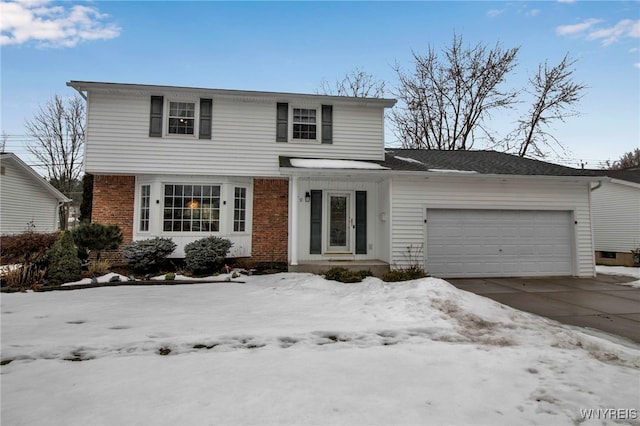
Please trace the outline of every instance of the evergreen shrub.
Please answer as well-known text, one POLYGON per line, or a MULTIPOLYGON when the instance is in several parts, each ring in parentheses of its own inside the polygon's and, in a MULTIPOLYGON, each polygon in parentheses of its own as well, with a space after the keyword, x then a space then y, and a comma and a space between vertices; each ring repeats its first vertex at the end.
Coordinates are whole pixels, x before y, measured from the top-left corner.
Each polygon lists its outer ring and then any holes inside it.
POLYGON ((47 252, 47 257, 49 264, 47 269, 46 276, 51 283, 56 285, 79 280, 81 276, 81 262, 77 255, 77 250, 70 232, 67 231, 62 233, 51 248, 47 252))
POLYGON ((144 271, 148 270, 163 263, 166 259, 176 249, 176 244, 169 238, 154 237, 156 238, 137 241, 128 244, 124 247, 123 254, 123 260, 135 270, 144 271))
POLYGON ((226 257, 233 243, 227 239, 211 236, 188 243, 185 247, 185 262, 188 269, 197 274, 209 272, 217 272, 223 265, 226 257))

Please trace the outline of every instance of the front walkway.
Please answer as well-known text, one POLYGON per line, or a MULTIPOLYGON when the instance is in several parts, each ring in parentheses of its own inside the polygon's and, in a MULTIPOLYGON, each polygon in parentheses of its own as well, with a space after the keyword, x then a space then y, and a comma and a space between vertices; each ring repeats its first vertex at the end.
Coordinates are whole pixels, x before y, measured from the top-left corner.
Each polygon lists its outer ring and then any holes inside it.
POLYGON ((448 282, 461 289, 487 297, 509 306, 553 319, 563 323, 596 329, 628 338, 640 344, 640 289, 625 286, 618 284, 635 280, 637 278, 599 274, 596 278, 579 278, 563 277, 541 278, 493 278, 471 279, 447 279, 448 282))

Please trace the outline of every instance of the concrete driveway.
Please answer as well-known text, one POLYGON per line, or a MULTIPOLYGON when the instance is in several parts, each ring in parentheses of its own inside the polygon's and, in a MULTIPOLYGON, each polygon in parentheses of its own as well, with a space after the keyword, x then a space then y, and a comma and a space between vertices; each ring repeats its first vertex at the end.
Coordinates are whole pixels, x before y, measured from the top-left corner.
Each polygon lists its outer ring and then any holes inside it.
POLYGON ((495 300, 511 307, 543 316, 568 324, 596 329, 628 338, 640 344, 640 290, 618 284, 636 280, 636 278, 600 274, 595 278, 551 277, 547 278, 491 278, 469 279, 446 279, 454 286, 495 300))

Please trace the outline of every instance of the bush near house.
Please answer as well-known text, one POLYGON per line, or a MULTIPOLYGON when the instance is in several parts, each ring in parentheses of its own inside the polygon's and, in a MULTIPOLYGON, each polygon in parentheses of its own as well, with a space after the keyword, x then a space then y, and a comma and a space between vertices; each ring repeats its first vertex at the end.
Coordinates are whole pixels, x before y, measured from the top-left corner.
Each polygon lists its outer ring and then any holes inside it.
POLYGON ((427 275, 423 268, 415 266, 410 267, 405 269, 395 269, 384 273, 381 277, 383 281, 387 282, 391 282, 406 281, 423 278, 427 276, 427 275))
POLYGON ((169 238, 154 237, 156 238, 137 241, 130 243, 124 247, 123 254, 123 260, 136 271, 147 271, 162 264, 166 259, 176 248, 176 244, 169 238))
POLYGON ((58 233, 38 233, 30 231, 19 234, 13 235, 5 235, 0 237, 1 257, 1 265, 16 265, 11 267, 6 267, 3 272, 1 278, 3 287, 7 286, 24 290, 33 289, 42 282, 48 262, 46 254, 49 249, 54 245, 58 237, 58 233))
POLYGON ((323 274, 325 279, 337 281, 345 283, 352 283, 361 282, 365 278, 372 275, 371 271, 366 270, 362 270, 358 271, 349 270, 343 267, 335 267, 330 269, 323 274))
POLYGON ((88 251, 97 251, 96 260, 100 262, 100 255, 103 250, 114 250, 119 247, 123 240, 123 236, 119 225, 104 225, 96 222, 92 223, 87 222, 83 222, 80 226, 72 231, 72 235, 75 243, 84 253, 79 255, 81 258, 83 255, 88 258, 88 251))
POLYGON ((70 232, 62 232, 51 248, 47 252, 47 258, 49 262, 46 274, 47 279, 53 284, 57 285, 65 283, 79 280, 81 276, 81 262, 77 255, 77 250, 70 232))
POLYGON ((209 236, 192 242, 185 246, 185 262, 188 269, 197 274, 219 271, 224 264, 225 259, 233 243, 227 239, 213 236, 209 236))

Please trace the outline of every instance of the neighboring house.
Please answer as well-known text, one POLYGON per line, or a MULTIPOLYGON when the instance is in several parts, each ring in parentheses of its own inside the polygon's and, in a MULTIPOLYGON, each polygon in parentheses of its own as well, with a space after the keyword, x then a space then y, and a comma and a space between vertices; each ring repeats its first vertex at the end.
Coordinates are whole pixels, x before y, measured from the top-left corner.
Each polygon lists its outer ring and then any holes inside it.
POLYGON ((71 201, 32 169, 13 153, 0 153, 0 234, 14 234, 24 232, 29 230, 37 232, 55 232, 59 227, 59 208, 61 204, 71 201))
POLYGON ((632 251, 640 251, 640 167, 621 170, 599 171, 599 173, 605 173, 610 179, 595 187, 591 194, 594 243, 595 247, 596 263, 606 265, 634 266, 634 257, 632 251))
POLYGON ((248 257, 257 262, 286 262, 291 270, 323 270, 334 264, 374 270, 418 264, 437 276, 525 276, 546 275, 591 276, 595 274, 590 212, 590 184, 599 180, 583 171, 490 151, 442 151, 384 150, 384 113, 396 100, 162 86, 71 81, 67 83, 87 99, 85 171, 94 175, 93 221, 120 224, 127 242, 156 236, 171 237, 177 244, 176 257, 183 256, 185 243, 213 234, 233 241, 232 257, 248 257))

